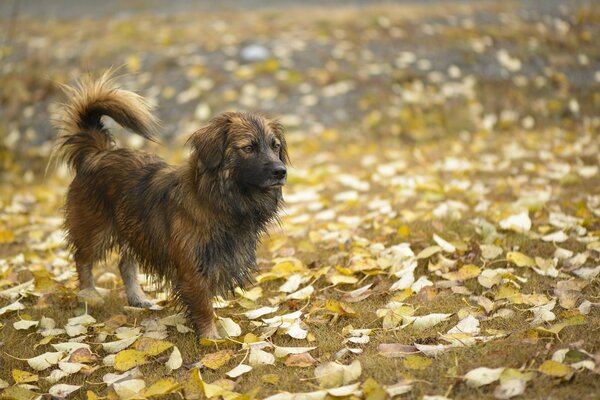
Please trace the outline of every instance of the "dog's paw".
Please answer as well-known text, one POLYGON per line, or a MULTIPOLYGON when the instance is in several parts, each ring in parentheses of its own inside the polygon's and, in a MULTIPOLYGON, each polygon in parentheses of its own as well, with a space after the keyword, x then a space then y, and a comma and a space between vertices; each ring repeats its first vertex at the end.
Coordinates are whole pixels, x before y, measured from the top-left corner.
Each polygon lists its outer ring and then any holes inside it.
POLYGON ((215 340, 219 340, 223 338, 222 337, 218 332, 216 327, 214 324, 208 328, 204 329, 201 333, 201 337, 207 339, 215 340))
POLYGON ((100 293, 94 288, 86 288, 78 292, 77 297, 80 302, 85 303, 92 307, 102 307, 105 303, 104 299, 100 293))
POLYGON ((132 297, 128 298, 128 304, 132 307, 144 308, 148 308, 149 309, 154 307, 155 305, 154 301, 151 300, 145 297, 132 297))

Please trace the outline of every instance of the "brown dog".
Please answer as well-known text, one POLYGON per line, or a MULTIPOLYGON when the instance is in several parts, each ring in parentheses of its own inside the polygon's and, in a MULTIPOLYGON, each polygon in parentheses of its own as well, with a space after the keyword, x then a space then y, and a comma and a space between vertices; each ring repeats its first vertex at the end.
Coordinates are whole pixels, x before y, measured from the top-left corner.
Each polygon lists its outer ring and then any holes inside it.
POLYGON ((181 166, 171 166, 155 156, 144 152, 115 147, 112 137, 101 121, 103 115, 109 116, 122 126, 150 140, 156 124, 147 103, 136 94, 114 87, 107 74, 101 80, 81 82, 77 88, 65 88, 68 96, 58 127, 60 131, 58 150, 76 174, 67 194, 65 223, 69 242, 73 250, 81 289, 95 290, 92 273, 92 264, 106 257, 111 250, 118 249, 121 255, 119 266, 130 305, 147 307, 153 304, 143 293, 137 279, 139 264, 144 271, 158 278, 187 306, 188 314, 198 334, 207 337, 218 337, 213 318, 212 297, 245 284, 256 265, 255 252, 259 237, 269 222, 277 218, 277 212, 282 202, 282 186, 286 180, 287 148, 281 125, 262 116, 248 113, 228 112, 215 117, 204 127, 192 134, 188 141, 192 149, 190 158, 181 166))

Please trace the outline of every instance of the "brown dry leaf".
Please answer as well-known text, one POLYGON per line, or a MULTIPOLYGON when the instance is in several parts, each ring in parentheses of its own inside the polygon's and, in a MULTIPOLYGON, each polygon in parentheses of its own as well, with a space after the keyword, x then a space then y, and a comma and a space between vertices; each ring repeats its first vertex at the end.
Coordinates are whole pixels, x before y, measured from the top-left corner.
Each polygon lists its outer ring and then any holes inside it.
POLYGON ((481 273, 481 269, 475 265, 471 264, 462 266, 458 271, 449 272, 441 276, 444 278, 453 281, 464 281, 469 279, 476 278, 481 273))
POLYGON ((285 361, 285 365, 289 367, 308 367, 314 365, 317 361, 308 353, 303 353, 299 354, 293 354, 289 355, 285 361))
POLYGON ((233 357, 234 353, 230 350, 222 350, 216 352, 205 355, 201 360, 202 365, 206 367, 211 369, 216 370, 223 366, 233 357))
POLYGON ((418 353, 419 351, 415 346, 398 343, 381 343, 378 347, 378 352, 385 357, 390 358, 394 358, 405 357, 405 356, 418 353))
POLYGON ((557 282, 554 292, 559 300, 559 304, 564 308, 568 309, 572 309, 576 307, 578 300, 582 297, 581 290, 589 284, 586 281, 577 279, 569 279, 571 280, 561 281, 557 282))
POLYGON ((72 352, 69 357, 68 361, 72 363, 93 363, 98 361, 98 357, 91 352, 89 348, 81 348, 72 352))

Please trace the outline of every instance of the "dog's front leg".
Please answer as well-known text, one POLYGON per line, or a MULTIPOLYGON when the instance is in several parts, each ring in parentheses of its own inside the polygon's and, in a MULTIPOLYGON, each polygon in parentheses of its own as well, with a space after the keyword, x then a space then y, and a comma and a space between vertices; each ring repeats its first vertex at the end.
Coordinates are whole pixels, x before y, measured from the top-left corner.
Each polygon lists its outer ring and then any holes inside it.
POLYGON ((178 288, 180 297, 187 307, 189 320, 190 318, 198 335, 205 338, 216 339, 220 338, 213 319, 214 312, 212 304, 212 292, 206 280, 190 266, 181 266, 178 269, 178 288))

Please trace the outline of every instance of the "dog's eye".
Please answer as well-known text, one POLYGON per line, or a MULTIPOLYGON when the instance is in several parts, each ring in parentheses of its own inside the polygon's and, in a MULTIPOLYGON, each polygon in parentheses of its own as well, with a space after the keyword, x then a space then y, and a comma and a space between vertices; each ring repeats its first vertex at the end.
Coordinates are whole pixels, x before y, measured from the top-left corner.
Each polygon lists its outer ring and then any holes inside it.
POLYGON ((274 141, 272 144, 272 148, 275 150, 279 150, 281 146, 279 142, 274 141))
POLYGON ((242 150, 247 153, 252 153, 254 151, 254 147, 252 145, 248 145, 244 147, 243 146, 242 150))

